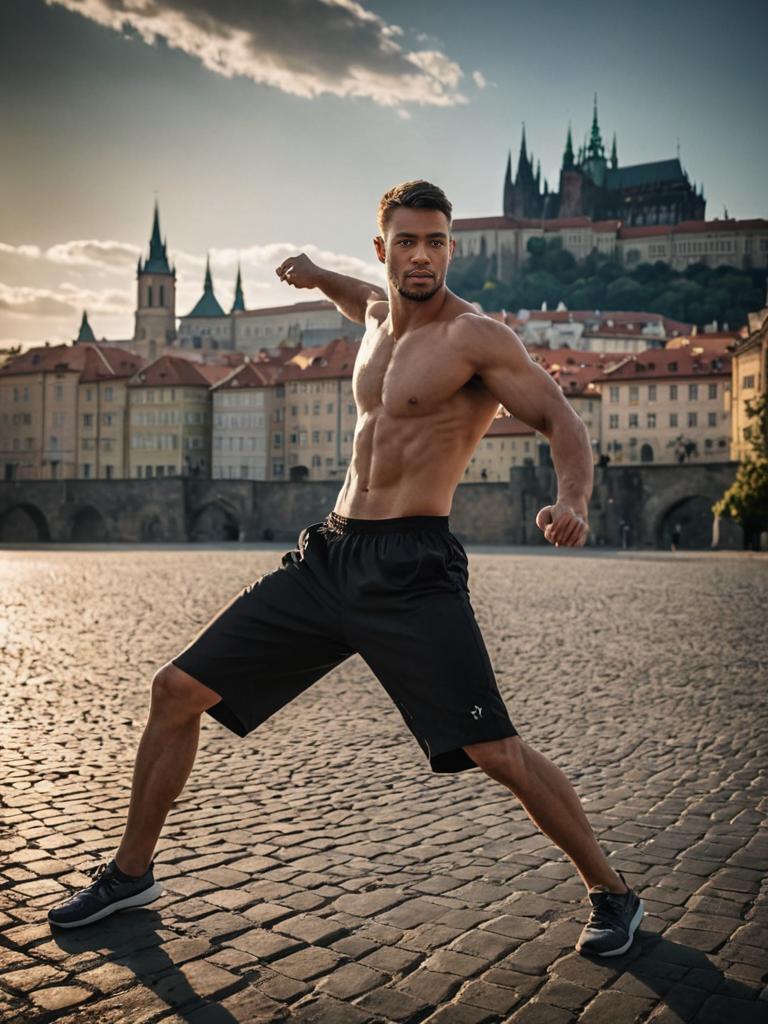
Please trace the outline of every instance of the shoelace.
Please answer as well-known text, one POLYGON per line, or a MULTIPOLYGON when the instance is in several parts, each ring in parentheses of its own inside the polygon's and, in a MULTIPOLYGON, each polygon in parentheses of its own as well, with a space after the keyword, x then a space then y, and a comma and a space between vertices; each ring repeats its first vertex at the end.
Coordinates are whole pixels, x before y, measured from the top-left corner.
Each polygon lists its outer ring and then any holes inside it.
POLYGON ((607 892, 590 893, 589 898, 592 903, 592 908, 588 922, 587 927, 592 928, 604 928, 621 921, 624 909, 624 901, 623 894, 615 894, 607 892))
POLYGON ((106 861, 100 863, 87 871, 92 880, 91 885, 93 885, 100 880, 109 890, 117 881, 116 877, 112 874, 104 878, 105 873, 110 863, 106 861))

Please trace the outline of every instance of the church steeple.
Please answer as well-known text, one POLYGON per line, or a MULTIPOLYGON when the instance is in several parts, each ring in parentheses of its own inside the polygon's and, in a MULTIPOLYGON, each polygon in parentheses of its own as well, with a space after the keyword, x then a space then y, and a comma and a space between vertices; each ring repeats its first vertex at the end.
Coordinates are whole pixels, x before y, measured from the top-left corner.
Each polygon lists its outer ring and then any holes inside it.
POLYGON ((520 151, 515 184, 519 185, 523 182, 532 182, 533 178, 533 171, 527 151, 525 123, 523 123, 520 151))
POLYGON ((237 311, 245 311, 245 306, 244 297, 242 289, 242 285, 240 264, 238 263, 237 277, 236 280, 233 306, 230 312, 233 313, 237 311))
POLYGON ((605 154, 598 121, 597 100, 597 95, 595 92, 594 96, 593 117, 589 142, 587 153, 587 158, 604 158, 605 154))
POLYGON ((617 144, 616 134, 614 131, 613 137, 610 161, 612 170, 618 169, 617 144))
POLYGON ((187 317, 222 317, 227 316, 215 296, 213 289, 212 277, 210 269, 210 258, 207 254, 206 263, 206 269, 204 279, 204 290, 203 294, 187 317))
POLYGON ((76 342, 96 342, 96 339, 87 317, 87 313, 84 309, 82 316, 82 318, 76 342))
POLYGON ((149 246, 149 258, 142 264, 140 259, 137 273, 176 274, 168 262, 166 244, 161 237, 159 221, 159 209, 157 200, 155 200, 152 229, 149 246))
POLYGON ((573 149, 571 125, 569 124, 565 148, 563 157, 562 170, 571 170, 574 166, 574 153, 573 149))

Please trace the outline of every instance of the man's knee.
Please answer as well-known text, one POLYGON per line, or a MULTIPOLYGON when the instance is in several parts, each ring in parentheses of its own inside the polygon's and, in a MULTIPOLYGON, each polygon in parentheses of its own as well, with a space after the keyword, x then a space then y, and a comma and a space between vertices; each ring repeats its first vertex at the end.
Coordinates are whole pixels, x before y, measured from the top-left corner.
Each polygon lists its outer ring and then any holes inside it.
POLYGON ((202 713, 221 699, 219 695, 171 662, 161 667, 155 674, 152 681, 152 701, 156 706, 196 715, 202 713))
POLYGON ((526 744, 518 735, 497 740, 486 741, 464 747, 465 751, 476 764, 492 778, 505 784, 516 790, 525 788, 529 768, 526 755, 526 744))

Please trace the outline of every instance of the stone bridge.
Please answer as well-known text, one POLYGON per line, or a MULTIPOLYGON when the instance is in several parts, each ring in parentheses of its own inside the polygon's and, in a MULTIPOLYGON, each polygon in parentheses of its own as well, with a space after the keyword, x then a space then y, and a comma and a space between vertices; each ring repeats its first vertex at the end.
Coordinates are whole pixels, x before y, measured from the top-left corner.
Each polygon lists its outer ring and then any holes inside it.
MULTIPOLYGON (((0 542, 128 542, 294 541, 303 526, 321 519, 333 506, 340 486, 337 482, 275 482, 170 478, 151 480, 89 480, 0 482, 0 542)), ((698 466, 670 466, 648 465, 597 468, 590 513, 591 544, 647 548, 668 547, 675 523, 681 524, 682 547, 703 549, 711 546, 713 521, 711 506, 733 481, 738 464, 730 462, 698 466)), ((543 538, 534 521, 537 510, 555 499, 556 479, 552 467, 515 467, 508 483, 460 484, 454 499, 450 525, 461 541, 489 544, 543 544, 543 538)), ((727 523, 721 525, 720 547, 742 546, 741 530, 727 523)))

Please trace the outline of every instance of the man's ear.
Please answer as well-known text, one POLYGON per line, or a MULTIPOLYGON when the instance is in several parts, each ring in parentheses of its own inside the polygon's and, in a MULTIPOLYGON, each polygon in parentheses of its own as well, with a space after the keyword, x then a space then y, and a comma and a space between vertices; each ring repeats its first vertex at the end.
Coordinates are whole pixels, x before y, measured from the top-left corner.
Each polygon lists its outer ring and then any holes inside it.
POLYGON ((377 257, 381 263, 386 263, 386 252, 384 239, 380 236, 375 236, 373 240, 377 256, 377 257))

